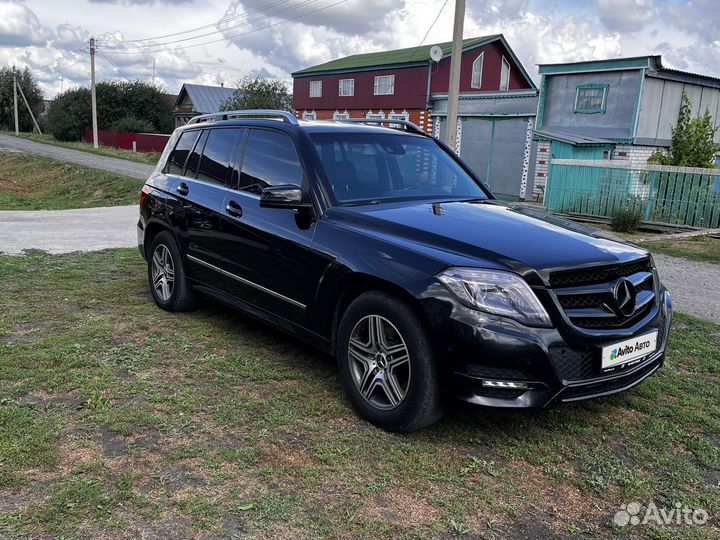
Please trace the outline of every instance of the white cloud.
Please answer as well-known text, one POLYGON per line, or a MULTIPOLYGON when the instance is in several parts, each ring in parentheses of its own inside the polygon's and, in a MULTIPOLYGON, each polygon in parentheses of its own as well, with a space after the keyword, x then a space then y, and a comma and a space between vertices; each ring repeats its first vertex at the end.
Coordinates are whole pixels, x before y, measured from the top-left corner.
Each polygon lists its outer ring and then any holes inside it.
POLYGON ((27 7, 24 3, 18 0, 0 0, 0 44, 6 46, 21 47, 35 45, 44 45, 51 36, 51 32, 41 24, 34 12, 27 7))
POLYGON ((597 0, 597 10, 599 18, 606 28, 612 31, 625 32, 637 31, 655 20, 656 16, 656 8, 652 0, 597 0))

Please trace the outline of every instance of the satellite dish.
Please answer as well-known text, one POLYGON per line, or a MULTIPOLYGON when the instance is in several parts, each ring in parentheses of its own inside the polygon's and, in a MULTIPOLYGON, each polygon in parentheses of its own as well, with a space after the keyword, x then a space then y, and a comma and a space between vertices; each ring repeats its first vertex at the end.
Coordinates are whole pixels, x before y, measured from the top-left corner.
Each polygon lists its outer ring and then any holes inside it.
POLYGON ((430 50, 430 57, 434 62, 438 62, 442 59, 443 55, 443 51, 442 50, 439 46, 435 45, 430 50))

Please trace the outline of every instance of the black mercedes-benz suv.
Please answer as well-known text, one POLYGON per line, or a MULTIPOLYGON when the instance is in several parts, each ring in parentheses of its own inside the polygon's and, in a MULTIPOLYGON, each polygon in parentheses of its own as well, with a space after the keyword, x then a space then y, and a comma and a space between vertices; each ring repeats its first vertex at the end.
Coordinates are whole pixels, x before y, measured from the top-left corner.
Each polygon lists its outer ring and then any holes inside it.
POLYGON ((366 419, 388 430, 409 431, 429 425, 441 416, 448 394, 479 406, 533 408, 608 395, 630 389, 657 371, 663 362, 672 315, 672 298, 660 282, 652 257, 645 251, 619 241, 600 232, 521 205, 501 204, 463 161, 441 143, 408 122, 306 122, 280 111, 238 111, 198 117, 175 131, 141 195, 138 234, 140 252, 148 262, 148 280, 157 306, 168 311, 191 310, 199 293, 211 296, 337 357, 340 377, 352 404, 366 419))

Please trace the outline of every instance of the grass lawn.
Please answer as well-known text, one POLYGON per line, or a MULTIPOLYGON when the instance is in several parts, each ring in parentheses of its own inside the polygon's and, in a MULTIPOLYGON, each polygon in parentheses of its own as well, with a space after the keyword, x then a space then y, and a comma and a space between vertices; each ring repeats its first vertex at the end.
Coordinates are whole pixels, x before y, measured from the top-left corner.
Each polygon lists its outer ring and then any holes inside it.
POLYGON ((154 307, 146 284, 144 265, 135 249, 55 256, 34 252, 21 257, 0 256, 0 537, 160 537, 327 538, 469 538, 572 537, 584 533, 596 537, 719 538, 720 501, 720 326, 677 315, 666 366, 657 376, 625 395, 528 414, 484 412, 455 404, 440 424, 407 437, 384 433, 356 417, 342 394, 333 360, 209 300, 193 313, 171 315, 154 307), (611 520, 622 504, 634 501, 672 508, 676 504, 705 509, 713 518, 707 525, 613 527, 611 520))
MULTIPOLYGON (((34 133, 21 133, 19 136, 33 141, 97 154, 124 159, 131 161, 155 165, 160 157, 160 153, 153 152, 145 153, 138 153, 106 146, 101 146, 96 150, 92 144, 78 141, 74 142, 62 141, 56 139, 51 135, 45 134, 41 135, 34 133)), ((5 132, 5 134, 14 136, 14 132, 5 132)))
POLYGON ((64 209, 137 204, 143 181, 111 173, 34 155, 0 151, 0 210, 60 210, 64 209))
POLYGON ((707 237, 695 237, 693 238, 652 242, 639 244, 654 253, 658 253, 672 256, 683 257, 693 260, 720 263, 720 239, 707 237))

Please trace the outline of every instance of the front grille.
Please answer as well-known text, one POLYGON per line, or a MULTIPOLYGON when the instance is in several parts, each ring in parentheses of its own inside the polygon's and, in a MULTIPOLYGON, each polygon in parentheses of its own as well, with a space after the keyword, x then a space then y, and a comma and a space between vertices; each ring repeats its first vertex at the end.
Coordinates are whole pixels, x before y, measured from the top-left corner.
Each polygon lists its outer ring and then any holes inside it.
POLYGON ((648 258, 640 261, 596 268, 558 271, 550 274, 549 280, 560 305, 575 326, 590 329, 611 329, 629 327, 648 314, 655 303, 655 276, 648 258), (635 288, 637 305, 633 313, 628 316, 618 313, 613 294, 613 287, 619 278, 626 278, 632 282, 635 288))
POLYGON ((592 351, 585 351, 577 350, 566 347, 550 347, 550 359, 555 371, 559 378, 565 381, 573 381, 591 378, 596 374, 596 367, 595 356, 592 351))
POLYGON ((618 265, 607 267, 585 269, 560 271, 554 272, 550 275, 550 283, 551 287, 563 287, 612 281, 621 277, 626 277, 644 271, 651 271, 650 260, 646 260, 638 261, 623 265, 618 265))
POLYGON ((572 401, 594 396, 594 395, 606 393, 623 388, 626 386, 647 376, 658 368, 658 361, 653 361, 630 375, 622 376, 612 379, 569 388, 562 393, 560 397, 562 401, 572 401))

